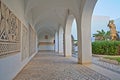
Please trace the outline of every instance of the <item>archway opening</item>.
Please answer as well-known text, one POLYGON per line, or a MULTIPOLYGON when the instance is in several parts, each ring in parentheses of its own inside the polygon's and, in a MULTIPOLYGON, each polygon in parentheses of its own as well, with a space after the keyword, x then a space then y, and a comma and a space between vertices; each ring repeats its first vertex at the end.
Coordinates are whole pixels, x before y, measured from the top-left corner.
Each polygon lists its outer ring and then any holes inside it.
POLYGON ((54 35, 52 34, 48 31, 43 31, 45 32, 40 32, 38 39, 38 50, 41 51, 54 51, 54 42, 55 38, 54 40, 54 35))
POLYGON ((78 46, 77 42, 78 44, 77 31, 77 25, 75 17, 72 24, 71 34, 72 40, 72 56, 77 58, 78 56, 78 46))
POLYGON ((110 20, 114 20, 114 24, 116 25, 116 30, 119 31, 120 31, 120 27, 119 29, 120 23, 120 10, 119 12, 120 4, 119 6, 120 1, 106 0, 98 0, 98 2, 97 2, 93 12, 92 20, 91 27, 92 25, 91 30, 92 43, 94 40, 95 42, 95 36, 93 39, 93 34, 99 33, 97 32, 100 31, 104 30, 105 32, 110 31, 110 27, 109 29, 108 24, 110 20), (113 6, 111 5, 116 4, 113 6))
POLYGON ((120 27, 119 29, 120 23, 120 10, 119 12, 120 4, 119 6, 120 1, 114 0, 116 1, 110 0, 98 0, 98 1, 95 7, 92 18, 91 29, 91 33, 92 49, 93 59, 93 63, 98 63, 96 64, 102 65, 102 66, 112 70, 114 69, 115 71, 115 68, 107 66, 105 64, 101 64, 100 61, 98 61, 96 60, 100 58, 94 57, 97 56, 102 55, 102 60, 107 56, 112 55, 110 56, 115 55, 117 55, 115 56, 119 55, 119 46, 117 46, 119 42, 119 35, 120 27), (118 37, 113 39, 112 40, 112 36, 114 36, 114 35, 118 37), (117 40, 117 44, 116 42, 117 40), (113 26, 110 26, 111 25, 113 26))

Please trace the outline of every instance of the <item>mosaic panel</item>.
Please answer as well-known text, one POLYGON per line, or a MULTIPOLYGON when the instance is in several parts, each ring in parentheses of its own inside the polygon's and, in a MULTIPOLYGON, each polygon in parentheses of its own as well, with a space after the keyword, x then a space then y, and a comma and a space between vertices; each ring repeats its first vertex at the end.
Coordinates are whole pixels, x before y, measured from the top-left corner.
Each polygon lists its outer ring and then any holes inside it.
POLYGON ((13 13, 5 4, 0 1, 0 56, 11 53, 12 52, 20 51, 20 35, 21 29, 20 31, 21 27, 21 22, 20 21, 13 13))
POLYGON ((28 46, 29 42, 28 43, 29 39, 28 41, 29 36, 28 31, 24 24, 22 24, 22 60, 26 59, 29 55, 29 44, 28 46))
POLYGON ((29 33, 30 37, 29 35, 30 45, 29 43, 30 47, 29 45, 30 49, 30 56, 35 53, 36 49, 36 36, 35 32, 30 25, 29 31, 31 31, 29 33))

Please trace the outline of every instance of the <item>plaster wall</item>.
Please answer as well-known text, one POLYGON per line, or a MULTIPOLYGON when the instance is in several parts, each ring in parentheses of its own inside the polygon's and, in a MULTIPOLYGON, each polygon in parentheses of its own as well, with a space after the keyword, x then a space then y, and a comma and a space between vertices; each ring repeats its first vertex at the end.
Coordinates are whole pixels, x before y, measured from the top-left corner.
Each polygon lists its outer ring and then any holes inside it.
MULTIPOLYGON (((30 57, 25 58, 27 59, 21 60, 21 51, 14 54, 13 52, 13 54, 1 57, 0 58, 0 80, 13 80, 13 79, 20 71, 29 61, 37 52, 37 51, 30 57)), ((3 3, 13 12, 22 23, 26 25, 27 28, 27 25, 26 21, 24 17, 24 0, 2 0, 3 3)), ((21 34, 22 36, 22 33, 21 34)))
POLYGON ((0 58, 0 80, 13 80, 13 79, 21 70, 29 61, 35 54, 33 54, 30 58, 26 58, 23 62, 21 59, 21 53, 17 53, 12 55, 8 57, 6 57, 0 58))

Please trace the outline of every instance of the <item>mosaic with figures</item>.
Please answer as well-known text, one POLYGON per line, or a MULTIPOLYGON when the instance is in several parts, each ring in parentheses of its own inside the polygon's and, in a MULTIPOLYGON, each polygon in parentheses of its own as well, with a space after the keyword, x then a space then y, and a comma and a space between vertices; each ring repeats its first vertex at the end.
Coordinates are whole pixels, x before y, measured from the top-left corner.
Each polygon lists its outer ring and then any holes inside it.
POLYGON ((5 4, 0 1, 0 56, 8 54, 13 52, 20 51, 20 34, 21 30, 20 32, 21 26, 21 22, 20 21, 13 13, 5 4))

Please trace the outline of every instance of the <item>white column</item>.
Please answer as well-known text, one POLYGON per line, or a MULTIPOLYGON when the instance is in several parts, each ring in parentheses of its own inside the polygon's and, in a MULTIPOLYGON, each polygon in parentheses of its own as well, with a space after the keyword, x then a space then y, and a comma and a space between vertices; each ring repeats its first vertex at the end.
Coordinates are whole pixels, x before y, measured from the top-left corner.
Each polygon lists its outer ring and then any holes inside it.
POLYGON ((38 38, 36 34, 36 51, 37 53, 39 49, 38 44, 38 38))
POLYGON ((65 51, 64 56, 67 57, 71 57, 72 55, 72 45, 71 38, 71 34, 65 34, 64 38, 65 40, 64 39, 65 43, 65 51))
POLYGON ((58 52, 58 46, 59 48, 58 39, 58 32, 56 32, 55 35, 55 52, 58 52))
POLYGON ((62 54, 63 52, 63 28, 61 27, 59 27, 59 53, 62 54))
POLYGON ((90 32, 91 28, 89 27, 84 27, 87 26, 89 26, 89 23, 85 24, 85 25, 86 26, 82 27, 79 26, 80 24, 78 26, 78 63, 82 64, 86 64, 91 63, 92 58, 91 47, 91 36, 90 32), (82 31, 79 31, 80 30, 82 31))
POLYGON ((65 34, 64 35, 64 43, 65 41, 64 45, 65 44, 64 48, 65 48, 64 56, 67 57, 71 57, 72 55, 72 46, 71 33, 72 25, 74 18, 74 16, 73 15, 69 15, 67 21, 66 22, 66 26, 64 30, 65 34))
POLYGON ((97 0, 85 0, 87 1, 82 1, 84 2, 80 4, 84 5, 81 7, 81 12, 80 16, 77 17, 77 25, 78 23, 77 27, 78 26, 77 28, 78 32, 77 30, 78 34, 78 63, 83 64, 90 64, 92 61, 92 57, 91 42, 91 20, 92 12, 94 8, 96 1, 97 0), (83 10, 82 8, 83 6, 83 10))

